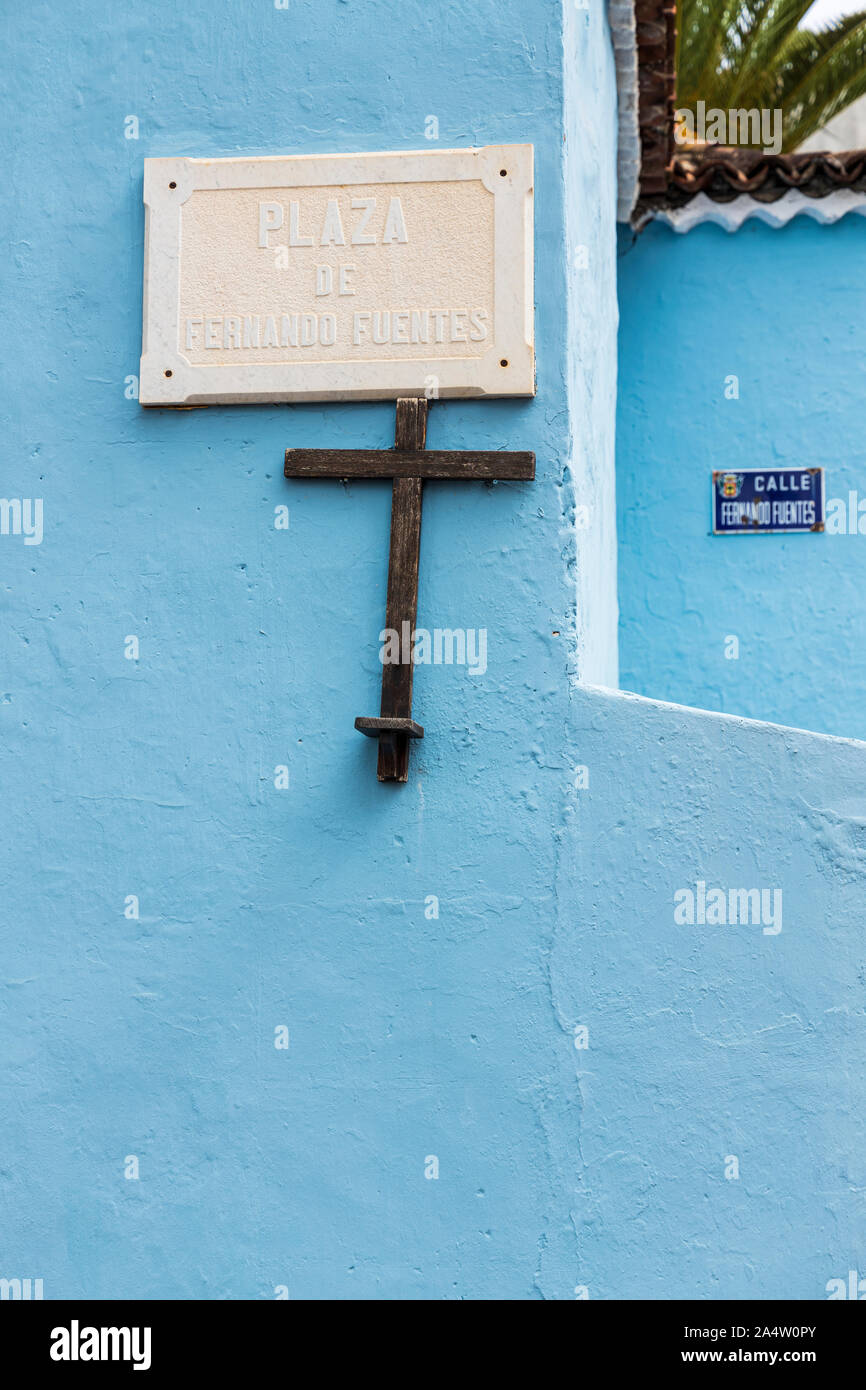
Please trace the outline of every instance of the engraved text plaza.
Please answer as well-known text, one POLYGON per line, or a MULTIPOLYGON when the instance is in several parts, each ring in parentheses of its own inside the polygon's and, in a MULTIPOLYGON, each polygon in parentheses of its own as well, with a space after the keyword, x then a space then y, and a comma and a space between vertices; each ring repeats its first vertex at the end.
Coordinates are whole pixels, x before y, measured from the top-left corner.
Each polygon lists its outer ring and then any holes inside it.
MULTIPOLYGON (((305 218, 300 199, 288 199, 287 205, 274 201, 259 201, 257 248, 274 253, 276 266, 287 269, 291 252, 303 249, 407 245, 410 241, 401 197, 392 195, 381 209, 377 197, 345 197, 342 211, 338 198, 329 199, 323 216, 315 222, 305 218), (274 234, 286 240, 271 240, 274 234)), ((339 340, 339 326, 336 314, 308 312, 243 313, 187 316, 184 327, 184 346, 187 351, 202 348, 209 350, 333 347, 339 340)), ((354 310, 351 322, 352 346, 481 343, 488 339, 488 311, 483 308, 409 308, 354 310)), ((354 264, 311 266, 317 298, 336 294, 342 298, 356 295, 358 267, 354 264)))

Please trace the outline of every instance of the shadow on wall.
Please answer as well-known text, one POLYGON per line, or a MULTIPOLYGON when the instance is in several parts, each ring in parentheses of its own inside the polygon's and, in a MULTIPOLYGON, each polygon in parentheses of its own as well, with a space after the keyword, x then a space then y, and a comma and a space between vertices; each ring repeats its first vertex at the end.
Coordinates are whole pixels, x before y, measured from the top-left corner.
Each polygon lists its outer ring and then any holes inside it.
POLYGON ((579 1276, 592 1298, 826 1299, 857 1264, 866 1234, 863 1209, 866 1036, 861 1023, 866 746, 586 689, 574 702, 574 730, 586 773, 575 795, 581 853, 564 857, 558 897, 569 919, 555 939, 549 964, 553 998, 562 1003, 561 1025, 574 1033, 573 1061, 579 1089, 579 1119, 564 1127, 563 1171, 580 1174, 571 1211, 579 1233, 579 1276))
POLYGON ((862 424, 866 363, 866 286, 863 275, 866 220, 850 216, 828 227, 801 216, 779 230, 751 220, 733 235, 714 225, 699 226, 684 236, 652 223, 639 236, 620 228, 618 272, 620 315, 617 462, 621 686, 660 699, 848 737, 866 738, 866 452, 862 424), (824 534, 713 536, 710 509, 712 470, 821 466, 825 471, 828 520, 824 534))

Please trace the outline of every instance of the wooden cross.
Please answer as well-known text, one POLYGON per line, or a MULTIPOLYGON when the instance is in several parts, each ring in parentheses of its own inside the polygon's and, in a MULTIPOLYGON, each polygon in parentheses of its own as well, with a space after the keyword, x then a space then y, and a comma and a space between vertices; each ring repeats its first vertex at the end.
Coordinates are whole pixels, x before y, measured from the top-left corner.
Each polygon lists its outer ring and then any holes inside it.
MULTIPOLYGON (((408 632, 414 633, 417 605, 423 480, 532 480, 535 475, 535 454, 530 452, 425 451, 428 401, 422 398, 399 398, 396 405, 395 448, 386 450, 287 449, 285 459, 285 477, 393 479, 386 627, 402 635, 404 622, 409 624, 408 632)), ((383 664, 380 717, 356 717, 355 728, 378 741, 378 780, 407 782, 410 739, 423 737, 424 729, 411 718, 414 662, 411 656, 408 663, 383 664)))

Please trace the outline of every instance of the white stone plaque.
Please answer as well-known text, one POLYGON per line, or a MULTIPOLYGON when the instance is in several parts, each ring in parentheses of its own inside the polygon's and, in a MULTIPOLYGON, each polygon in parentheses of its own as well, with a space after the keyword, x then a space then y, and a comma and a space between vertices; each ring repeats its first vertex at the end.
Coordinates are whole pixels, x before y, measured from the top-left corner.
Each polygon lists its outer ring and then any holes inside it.
POLYGON ((146 208, 143 353, 140 374, 140 402, 147 406, 230 403, 534 394, 533 215, 533 150, 530 144, 457 150, 230 159, 146 158, 143 195, 146 208))

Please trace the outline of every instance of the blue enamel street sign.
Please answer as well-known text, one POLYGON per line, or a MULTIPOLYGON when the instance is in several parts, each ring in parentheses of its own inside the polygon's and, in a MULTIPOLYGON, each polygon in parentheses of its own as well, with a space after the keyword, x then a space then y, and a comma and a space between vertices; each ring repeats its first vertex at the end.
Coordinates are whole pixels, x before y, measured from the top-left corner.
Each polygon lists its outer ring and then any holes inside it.
POLYGON ((822 532, 824 528, 824 477, 822 467, 805 468, 776 468, 714 471, 712 475, 713 510, 713 534, 750 534, 800 532, 822 532))

